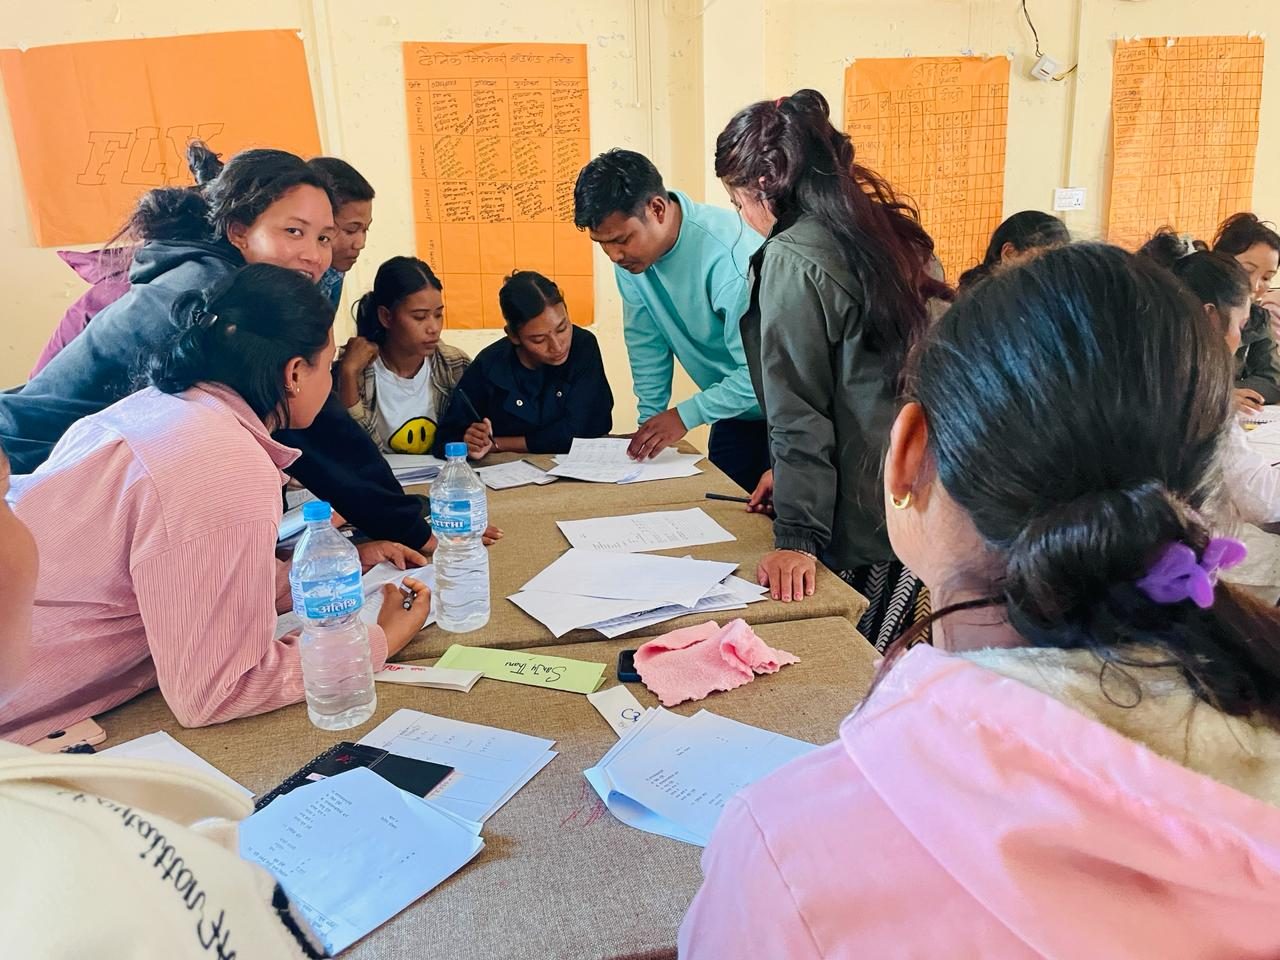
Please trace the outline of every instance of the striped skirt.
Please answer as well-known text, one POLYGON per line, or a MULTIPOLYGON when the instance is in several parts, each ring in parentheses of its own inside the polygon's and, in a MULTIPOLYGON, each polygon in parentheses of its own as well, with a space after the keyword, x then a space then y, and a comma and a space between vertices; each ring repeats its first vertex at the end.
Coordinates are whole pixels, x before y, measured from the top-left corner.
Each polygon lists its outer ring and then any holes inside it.
MULTIPOLYGON (((858 623, 858 630, 881 654, 909 627, 930 614, 930 603, 928 590, 920 580, 898 560, 892 560, 836 572, 840 577, 870 601, 868 608, 858 623)), ((928 640, 927 631, 923 639, 928 640)))

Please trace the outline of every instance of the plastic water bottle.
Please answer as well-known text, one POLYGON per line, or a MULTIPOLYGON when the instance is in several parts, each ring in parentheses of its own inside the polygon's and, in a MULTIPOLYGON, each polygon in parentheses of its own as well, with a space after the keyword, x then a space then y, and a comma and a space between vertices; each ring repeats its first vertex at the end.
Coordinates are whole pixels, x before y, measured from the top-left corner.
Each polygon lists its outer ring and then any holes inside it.
POLYGON ((372 672, 368 630, 358 616, 364 602, 361 565, 356 548, 332 526, 330 504, 313 500, 302 507, 306 529, 296 549, 290 575, 293 610, 304 622, 300 648, 308 715, 315 726, 328 730, 343 730, 360 725, 373 715, 377 703, 372 672))
POLYGON ((488 551, 483 544, 483 534, 488 525, 486 491, 483 483, 467 462, 467 446, 463 443, 448 443, 446 447, 447 463, 431 487, 431 523, 438 542, 434 557, 436 580, 437 624, 443 630, 460 633, 480 629, 490 619, 490 588, 488 551))

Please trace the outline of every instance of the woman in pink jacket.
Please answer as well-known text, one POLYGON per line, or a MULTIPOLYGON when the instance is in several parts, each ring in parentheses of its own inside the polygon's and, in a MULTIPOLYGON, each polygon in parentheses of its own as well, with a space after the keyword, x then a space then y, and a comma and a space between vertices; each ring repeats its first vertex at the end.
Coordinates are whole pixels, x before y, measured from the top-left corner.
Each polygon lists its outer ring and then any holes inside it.
POLYGON ((706 879, 679 932, 682 958, 1024 957, 1237 960, 1280 955, 1280 618, 1219 581, 1217 572, 1241 559, 1239 543, 1216 537, 1200 512, 1219 481, 1218 457, 1232 409, 1233 372, 1219 333, 1197 303, 1154 265, 1107 246, 1065 247, 989 280, 952 306, 915 353, 908 396, 892 430, 884 481, 890 536, 896 554, 926 582, 935 600, 932 646, 911 644, 911 630, 890 653, 868 699, 843 723, 838 741, 788 765, 730 800, 702 860, 706 879))
MULTIPOLYGON (((158 686, 180 724, 200 726, 265 712, 304 699, 297 632, 276 638, 277 613, 289 609, 288 564, 275 558, 283 473, 299 452, 272 439, 273 430, 308 427, 331 393, 333 307, 310 278, 280 267, 257 263, 240 269, 207 297, 194 291, 179 297, 173 309, 177 337, 170 351, 151 358, 149 387, 73 424, 35 473, 14 478, 9 500, 40 546, 42 558, 31 628, 31 661, 21 688, 0 707, 0 737, 28 744, 158 686)), ((399 602, 387 602, 369 636, 375 671, 415 635, 429 613, 429 592, 418 581, 406 581, 418 594, 409 610, 399 602)), ((425 557, 398 544, 381 541, 360 546, 362 563, 426 564, 425 557)))

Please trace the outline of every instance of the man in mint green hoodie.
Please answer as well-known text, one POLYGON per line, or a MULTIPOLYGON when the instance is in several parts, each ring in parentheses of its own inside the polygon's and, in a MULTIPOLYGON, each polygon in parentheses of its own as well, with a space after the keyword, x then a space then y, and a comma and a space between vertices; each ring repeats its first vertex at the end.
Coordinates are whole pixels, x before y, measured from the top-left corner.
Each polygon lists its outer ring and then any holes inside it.
POLYGON ((596 241, 613 262, 623 306, 623 325, 638 405, 639 427, 628 450, 635 459, 652 457, 699 425, 710 424, 709 459, 747 491, 753 491, 769 466, 768 435, 748 371, 738 323, 748 306, 748 261, 764 239, 744 227, 736 212, 695 202, 681 192, 667 190, 657 169, 646 157, 629 150, 613 149, 593 159, 579 174, 575 188, 575 223, 596 241), (701 391, 669 409, 676 358, 701 391))

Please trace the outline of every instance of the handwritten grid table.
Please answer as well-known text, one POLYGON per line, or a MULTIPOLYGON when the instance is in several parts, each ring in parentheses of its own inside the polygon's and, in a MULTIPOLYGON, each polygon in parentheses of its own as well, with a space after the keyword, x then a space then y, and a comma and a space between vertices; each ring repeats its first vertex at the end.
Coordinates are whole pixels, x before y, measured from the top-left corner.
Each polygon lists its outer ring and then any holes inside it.
POLYGON ((1114 54, 1113 95, 1113 164, 1108 222, 1108 240, 1135 249, 1157 228, 1165 224, 1209 241, 1219 223, 1233 212, 1250 209, 1258 131, 1264 46, 1262 38, 1218 36, 1117 41, 1114 54))
POLYGON ((578 172, 590 157, 586 47, 578 44, 520 44, 406 43, 403 48, 415 227, 419 255, 438 272, 448 291, 450 328, 502 328, 497 296, 502 280, 515 269, 536 270, 558 282, 572 321, 587 326, 593 319, 591 242, 573 226, 573 189, 578 172))
POLYGON ((845 81, 845 130, 852 138, 857 159, 883 177, 918 207, 923 225, 932 237, 948 278, 953 282, 960 272, 980 261, 991 234, 1002 218, 1007 122, 1009 63, 1005 58, 912 58, 859 60, 847 67, 845 81))

